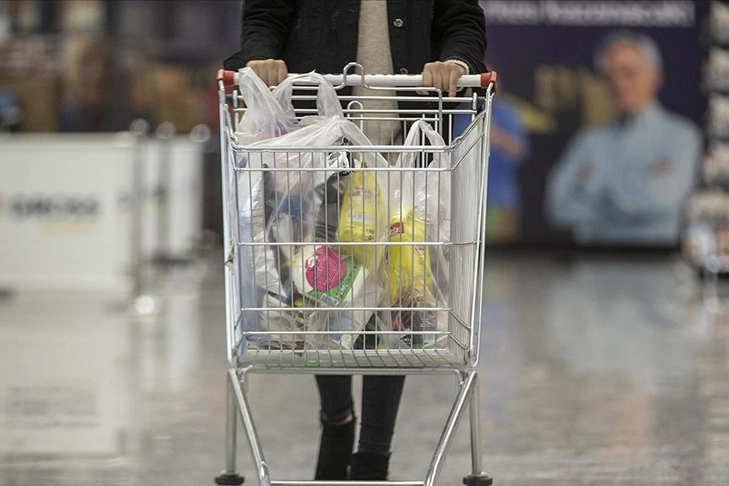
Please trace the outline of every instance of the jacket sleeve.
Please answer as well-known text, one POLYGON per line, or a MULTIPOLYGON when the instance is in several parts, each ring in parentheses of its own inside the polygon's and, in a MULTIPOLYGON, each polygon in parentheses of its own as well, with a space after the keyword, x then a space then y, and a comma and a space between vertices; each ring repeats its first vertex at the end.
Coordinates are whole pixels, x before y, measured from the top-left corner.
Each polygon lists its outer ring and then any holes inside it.
POLYGON ((443 61, 454 59, 466 62, 469 66, 471 73, 479 73, 487 71, 484 61, 486 46, 486 34, 484 13, 476 0, 434 0, 433 7, 433 45, 437 48, 438 60, 443 61))
POLYGON ((260 59, 281 59, 284 55, 285 47, 295 15, 295 0, 245 0, 242 7, 241 50, 224 61, 224 68, 235 70, 242 68, 251 60, 260 59))

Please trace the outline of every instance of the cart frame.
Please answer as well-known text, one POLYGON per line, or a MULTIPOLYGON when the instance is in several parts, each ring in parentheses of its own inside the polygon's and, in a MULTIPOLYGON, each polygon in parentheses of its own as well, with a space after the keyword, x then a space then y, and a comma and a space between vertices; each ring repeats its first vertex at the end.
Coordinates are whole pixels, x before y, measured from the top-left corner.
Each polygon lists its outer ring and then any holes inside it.
MULTIPOLYGON (((214 479, 217 485, 241 485, 245 480, 237 471, 238 420, 242 424, 256 469, 257 483, 261 486, 384 486, 434 486, 440 474, 455 432, 468 407, 469 414, 471 454, 471 474, 463 478, 467 486, 490 486, 493 480, 483 471, 480 425, 479 386, 477 368, 480 343, 479 321, 483 307, 482 291, 485 250, 483 225, 479 225, 473 245, 476 256, 476 268, 471 276, 473 287, 471 322, 463 328, 468 331, 468 341, 456 359, 442 359, 438 352, 420 349, 397 353, 365 350, 343 352, 341 357, 329 350, 321 354, 331 358, 323 368, 307 366, 307 355, 291 350, 250 352, 241 360, 240 343, 235 331, 242 313, 259 309, 242 309, 236 297, 236 279, 242 278, 235 262, 240 239, 235 237, 228 213, 232 204, 238 207, 237 187, 230 178, 236 178, 234 152, 250 148, 236 145, 234 133, 238 116, 242 111, 240 95, 234 88, 237 82, 237 72, 219 71, 218 78, 220 117, 221 165, 223 192, 227 359, 231 367, 226 376, 227 405, 226 410, 225 469, 214 479), (432 457, 425 478, 417 481, 307 481, 273 480, 253 418, 247 395, 248 377, 252 373, 287 374, 368 375, 397 375, 450 374, 456 378, 458 391, 432 457)), ((471 124, 466 132, 474 130, 482 163, 477 209, 478 221, 483 221, 486 208, 486 188, 492 99, 496 89, 496 73, 462 76, 458 87, 485 88, 481 94, 474 93, 470 98, 448 98, 439 90, 422 87, 422 77, 403 75, 366 75, 362 66, 352 63, 346 66, 342 74, 325 76, 338 89, 348 86, 363 86, 377 91, 396 88, 400 92, 423 90, 433 91, 437 96, 437 108, 425 115, 440 129, 446 116, 462 113, 471 115, 471 124), (469 108, 447 108, 446 103, 463 102, 470 101, 469 108), (360 71, 356 75, 350 71, 355 67, 360 71)), ((414 148, 385 146, 356 147, 357 151, 405 152, 414 148)), ((400 95, 396 101, 423 101, 422 97, 400 95)), ((386 334, 382 331, 363 331, 358 334, 386 334)), ((392 99, 390 95, 371 97, 375 99, 392 99)), ((316 151, 341 149, 341 147, 321 148, 316 151)), ((292 151, 305 152, 303 148, 297 147, 292 151)), ((445 140, 450 149, 450 135, 445 140)), ((431 152, 445 149, 437 146, 431 152)))

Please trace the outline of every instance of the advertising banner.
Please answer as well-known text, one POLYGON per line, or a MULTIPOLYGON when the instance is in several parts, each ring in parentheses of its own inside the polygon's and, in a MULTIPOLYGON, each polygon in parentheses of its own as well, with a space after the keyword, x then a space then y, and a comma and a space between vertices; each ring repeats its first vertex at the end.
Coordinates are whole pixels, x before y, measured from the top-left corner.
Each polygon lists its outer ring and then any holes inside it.
POLYGON ((707 105, 702 88, 702 26, 706 20, 708 2, 678 1, 509 1, 481 0, 487 18, 487 66, 499 72, 501 84, 494 109, 489 193, 489 224, 491 240, 538 245, 672 246, 677 245, 685 200, 694 185, 703 144, 700 128, 707 105))
MULTIPOLYGON (((17 290, 76 290, 127 291, 131 285, 131 223, 132 173, 136 142, 130 133, 119 134, 49 135, 13 135, 0 141, 0 289, 17 290)), ((180 135, 167 141, 149 140, 144 149, 144 188, 142 194, 142 224, 141 245, 143 257, 148 261, 160 255, 174 259, 190 259, 199 245, 202 229, 202 144, 180 135)))

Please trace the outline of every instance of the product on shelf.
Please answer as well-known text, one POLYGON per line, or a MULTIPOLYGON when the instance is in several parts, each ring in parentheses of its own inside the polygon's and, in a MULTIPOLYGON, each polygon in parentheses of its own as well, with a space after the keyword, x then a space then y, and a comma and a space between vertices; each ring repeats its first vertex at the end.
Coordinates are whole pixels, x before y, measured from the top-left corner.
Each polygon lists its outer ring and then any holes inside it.
POLYGON ((713 1, 711 7, 709 20, 711 45, 709 49, 705 72, 706 78, 706 86, 709 91, 709 103, 706 121, 706 135, 709 141, 702 168, 703 185, 689 199, 686 205, 685 223, 682 244, 684 253, 688 260, 699 269, 714 273, 729 273, 729 6, 724 2, 713 1))
POLYGON ((718 48, 712 48, 709 54, 706 71, 707 83, 710 88, 714 90, 729 91, 729 50, 718 48))
POLYGON ((729 45, 729 5, 717 1, 713 1, 711 7, 710 22, 712 35, 713 39, 720 44, 729 45))
POLYGON ((708 149, 704 160, 703 173, 703 179, 705 183, 710 186, 729 187, 729 143, 714 143, 708 149))
POLYGON ((702 268, 718 271, 729 271, 729 195, 719 189, 702 191, 692 196, 687 204, 686 223, 686 228, 683 245, 685 254, 692 263, 702 268))
POLYGON ((709 114, 708 121, 710 134, 714 137, 725 139, 725 138, 729 139, 729 97, 721 96, 713 96, 709 102, 709 114))

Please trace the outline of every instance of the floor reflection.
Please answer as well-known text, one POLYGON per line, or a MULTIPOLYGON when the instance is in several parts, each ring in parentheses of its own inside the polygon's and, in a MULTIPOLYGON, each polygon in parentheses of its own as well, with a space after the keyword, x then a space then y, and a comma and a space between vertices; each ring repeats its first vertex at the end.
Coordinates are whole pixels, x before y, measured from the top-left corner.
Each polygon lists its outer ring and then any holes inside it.
MULTIPOLYGON (((702 465, 705 445, 701 430, 705 417, 705 404, 698 395, 702 352, 724 340, 719 347, 726 348, 725 338, 707 329, 704 303, 691 275, 686 278, 685 269, 670 258, 661 261, 591 259, 569 263, 544 259, 516 263, 518 289, 495 298, 497 309, 510 299, 517 316, 511 339, 503 339, 501 327, 493 326, 499 334, 494 350, 503 342, 509 342, 509 353, 519 357, 517 370, 512 369, 514 388, 489 380, 489 386, 507 393, 496 410, 487 412, 488 418, 499 417, 497 422, 488 424, 501 432, 490 447, 504 462, 503 479, 517 485, 530 476, 544 480, 539 485, 569 478, 571 484, 645 484, 649 479, 657 484, 715 484, 702 465)), ((505 358, 491 360, 501 377, 505 358)), ((703 378, 714 381, 723 377, 709 375, 703 378)), ((491 275, 498 282, 502 272, 497 271, 491 275)))
MULTIPOLYGON (((488 259, 480 363, 485 465, 501 485, 725 485, 729 472, 729 283, 700 282, 674 258, 589 258, 568 262, 545 255, 495 254, 488 259)), ((0 485, 106 485, 209 484, 223 462, 224 400, 224 341, 221 275, 218 266, 203 264, 173 271, 154 286, 164 310, 154 318, 134 319, 119 309, 120 296, 104 294, 21 294, 0 303, 0 485)), ((310 376, 258 376, 251 382, 251 402, 270 465, 277 478, 309 479, 312 472, 318 433, 316 392, 310 376)), ((455 392, 451 377, 412 377, 407 384, 394 445, 391 479, 412 479, 425 471, 455 392)), ((469 468, 469 443, 465 428, 458 433, 441 482, 456 485, 469 468)), ((241 466, 251 476, 245 441, 241 440, 241 466)))
POLYGON ((134 401, 137 395, 133 378, 131 324, 125 316, 108 312, 104 299, 97 295, 20 294, 0 306, 0 437, 0 456, 3 460, 0 470, 0 484, 31 484, 40 481, 50 484, 66 484, 67 480, 94 481, 99 474, 112 480, 114 471, 127 475, 130 456, 134 454, 139 428, 133 415, 134 401), (95 471, 88 466, 95 463, 102 467, 95 471))

